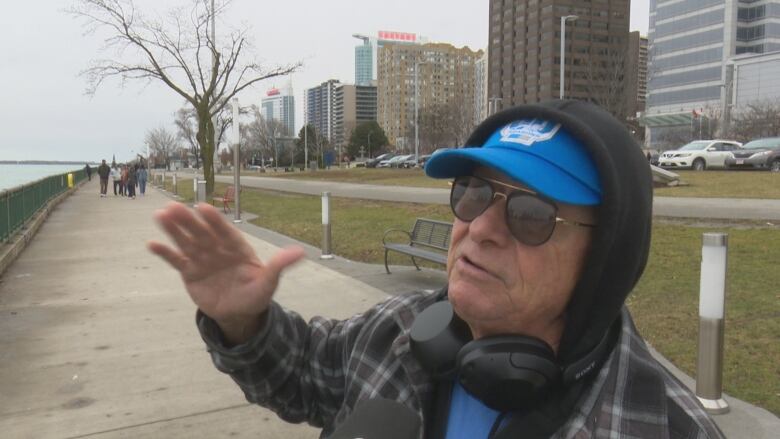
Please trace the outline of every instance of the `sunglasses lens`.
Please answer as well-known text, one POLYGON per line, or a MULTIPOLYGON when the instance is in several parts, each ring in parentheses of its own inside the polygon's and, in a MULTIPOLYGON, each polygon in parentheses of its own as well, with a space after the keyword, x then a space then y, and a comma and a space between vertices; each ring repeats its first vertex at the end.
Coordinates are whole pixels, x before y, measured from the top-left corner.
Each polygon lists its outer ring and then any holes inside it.
POLYGON ((468 177, 459 177, 454 181, 451 193, 451 207, 456 217, 463 221, 472 221, 482 213, 491 204, 493 191, 489 184, 485 181, 476 178, 468 177))
POLYGON ((540 245, 548 240, 552 233, 555 226, 556 210, 554 206, 534 196, 522 194, 515 194, 508 199, 507 206, 507 225, 514 236, 521 242, 528 245, 540 245))

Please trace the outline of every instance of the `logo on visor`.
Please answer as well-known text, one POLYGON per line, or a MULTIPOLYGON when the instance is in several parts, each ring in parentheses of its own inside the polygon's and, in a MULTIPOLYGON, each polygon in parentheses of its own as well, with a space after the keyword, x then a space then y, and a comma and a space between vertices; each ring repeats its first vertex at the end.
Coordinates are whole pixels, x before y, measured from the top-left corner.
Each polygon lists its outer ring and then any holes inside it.
POLYGON ((513 122, 501 129, 501 142, 508 142, 521 144, 526 146, 530 146, 536 142, 550 140, 557 132, 562 125, 539 119, 528 119, 514 122, 513 122))

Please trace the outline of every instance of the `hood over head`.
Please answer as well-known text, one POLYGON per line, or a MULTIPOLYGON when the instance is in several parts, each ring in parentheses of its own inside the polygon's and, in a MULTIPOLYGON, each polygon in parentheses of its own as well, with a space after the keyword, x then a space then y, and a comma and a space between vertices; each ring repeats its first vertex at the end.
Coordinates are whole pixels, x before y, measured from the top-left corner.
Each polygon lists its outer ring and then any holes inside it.
POLYGON ((497 113, 483 121, 470 136, 464 147, 435 154, 426 165, 426 173, 435 178, 449 178, 470 173, 477 164, 494 168, 553 199, 570 204, 596 205, 598 222, 582 273, 567 307, 566 324, 559 347, 558 357, 564 363, 574 361, 594 348, 605 335, 618 316, 626 298, 640 278, 646 264, 650 245, 652 213, 652 175, 645 155, 623 125, 606 111, 591 103, 573 100, 555 100, 538 104, 517 106, 497 113), (540 143, 525 149, 520 146, 530 143, 540 143), (533 139, 525 138, 530 130, 533 139))

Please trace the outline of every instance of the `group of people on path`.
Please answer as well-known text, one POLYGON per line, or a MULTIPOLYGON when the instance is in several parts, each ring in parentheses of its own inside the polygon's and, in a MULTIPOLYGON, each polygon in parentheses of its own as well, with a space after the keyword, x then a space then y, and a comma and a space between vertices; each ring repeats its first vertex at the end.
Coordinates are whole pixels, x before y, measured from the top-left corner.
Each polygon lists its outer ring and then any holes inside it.
POLYGON ((148 173, 143 163, 123 164, 118 165, 113 162, 110 168, 104 159, 97 171, 101 179, 100 196, 105 198, 107 190, 109 176, 113 182, 113 191, 115 196, 125 196, 131 199, 136 199, 136 187, 138 187, 142 196, 145 195, 146 184, 148 179, 148 173))

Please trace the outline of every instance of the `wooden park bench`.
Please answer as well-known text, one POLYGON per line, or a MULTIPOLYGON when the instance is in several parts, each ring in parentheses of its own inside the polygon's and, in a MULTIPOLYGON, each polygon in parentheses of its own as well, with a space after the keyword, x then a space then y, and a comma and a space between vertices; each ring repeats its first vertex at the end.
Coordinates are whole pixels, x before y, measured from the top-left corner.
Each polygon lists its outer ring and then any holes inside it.
POLYGON ((421 218, 417 218, 411 233, 401 229, 390 229, 384 232, 383 245, 385 249, 385 256, 384 260, 387 273, 390 274, 388 263, 388 251, 394 251, 410 256, 415 267, 420 270, 416 258, 423 259, 446 266, 447 260, 447 253, 450 243, 451 232, 453 225, 446 222, 421 218), (397 243, 387 242, 386 237, 392 232, 400 232, 406 234, 409 239, 409 243, 397 243))
POLYGON ((235 188, 233 185, 229 185, 226 190, 223 197, 212 197, 212 205, 216 205, 214 204, 218 201, 223 203, 223 211, 228 214, 230 211, 229 203, 235 203, 235 188))

